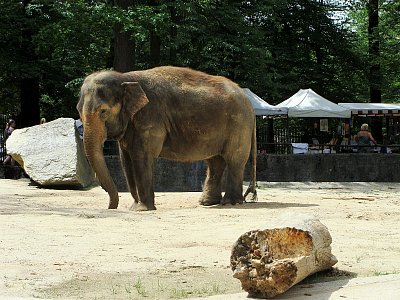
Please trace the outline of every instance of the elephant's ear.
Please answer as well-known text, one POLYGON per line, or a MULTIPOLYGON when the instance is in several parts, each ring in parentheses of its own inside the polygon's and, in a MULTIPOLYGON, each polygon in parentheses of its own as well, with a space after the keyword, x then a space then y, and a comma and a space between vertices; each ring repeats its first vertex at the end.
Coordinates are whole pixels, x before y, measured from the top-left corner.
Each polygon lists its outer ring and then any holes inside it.
POLYGON ((124 101, 125 109, 129 112, 130 116, 130 119, 133 120, 135 114, 146 105, 149 103, 148 99, 145 93, 138 82, 123 82, 121 85, 123 86, 125 90, 124 101))

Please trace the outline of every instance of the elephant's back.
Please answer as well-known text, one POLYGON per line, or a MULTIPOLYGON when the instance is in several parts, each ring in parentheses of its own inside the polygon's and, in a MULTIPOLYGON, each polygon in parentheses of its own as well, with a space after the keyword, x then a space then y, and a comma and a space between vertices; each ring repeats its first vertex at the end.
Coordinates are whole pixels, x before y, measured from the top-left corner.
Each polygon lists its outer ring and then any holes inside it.
POLYGON ((233 113, 239 111, 248 115, 245 117, 251 117, 254 113, 251 103, 241 88, 234 82, 224 77, 209 75, 203 72, 185 68, 166 66, 138 72, 138 80, 151 101, 157 102, 157 104, 180 109, 184 109, 188 104, 191 108, 201 106, 208 110, 212 109, 219 110, 226 113, 233 113))

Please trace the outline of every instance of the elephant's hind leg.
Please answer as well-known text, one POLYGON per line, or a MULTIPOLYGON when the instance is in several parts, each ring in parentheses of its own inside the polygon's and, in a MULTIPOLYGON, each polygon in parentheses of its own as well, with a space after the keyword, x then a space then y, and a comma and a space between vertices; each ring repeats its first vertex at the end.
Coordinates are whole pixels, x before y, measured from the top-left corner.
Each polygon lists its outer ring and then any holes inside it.
POLYGON ((218 204, 220 204, 222 198, 221 191, 221 181, 222 177, 226 164, 224 160, 221 156, 216 156, 207 160, 208 167, 206 180, 203 188, 203 192, 200 199, 200 204, 207 206, 218 204))
POLYGON ((245 162, 228 162, 226 171, 227 173, 225 188, 225 193, 221 201, 222 206, 229 203, 233 205, 238 204, 242 204, 244 200, 243 199, 243 177, 245 162))

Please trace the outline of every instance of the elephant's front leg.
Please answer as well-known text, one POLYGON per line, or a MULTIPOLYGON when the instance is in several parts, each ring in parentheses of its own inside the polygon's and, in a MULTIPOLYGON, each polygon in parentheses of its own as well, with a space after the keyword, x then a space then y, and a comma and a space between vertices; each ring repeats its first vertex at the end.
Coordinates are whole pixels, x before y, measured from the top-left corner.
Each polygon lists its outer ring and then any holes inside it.
POLYGON ((156 208, 154 204, 154 196, 155 198, 153 187, 153 165, 154 161, 153 157, 143 154, 145 155, 139 155, 134 161, 133 167, 134 171, 134 175, 138 197, 138 201, 133 203, 131 209, 139 211, 148 210, 155 210, 156 208))
POLYGON ((125 175, 129 190, 134 200, 134 202, 131 207, 138 203, 139 201, 139 197, 137 192, 137 188, 135 178, 133 162, 128 151, 124 150, 120 147, 120 153, 121 163, 124 170, 125 175))

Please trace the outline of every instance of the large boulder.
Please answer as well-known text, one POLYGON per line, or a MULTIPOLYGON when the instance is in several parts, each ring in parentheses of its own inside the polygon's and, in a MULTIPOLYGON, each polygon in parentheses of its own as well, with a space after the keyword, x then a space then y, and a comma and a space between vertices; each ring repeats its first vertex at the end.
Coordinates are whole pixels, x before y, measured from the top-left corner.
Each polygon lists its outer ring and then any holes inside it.
POLYGON ((43 186, 50 186, 79 188, 86 187, 96 182, 93 170, 87 161, 84 153, 83 144, 75 124, 75 120, 71 118, 62 118, 40 125, 15 130, 7 140, 6 145, 8 153, 21 165, 32 180, 43 186))

